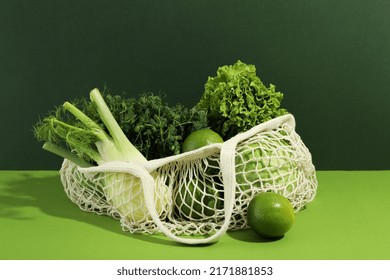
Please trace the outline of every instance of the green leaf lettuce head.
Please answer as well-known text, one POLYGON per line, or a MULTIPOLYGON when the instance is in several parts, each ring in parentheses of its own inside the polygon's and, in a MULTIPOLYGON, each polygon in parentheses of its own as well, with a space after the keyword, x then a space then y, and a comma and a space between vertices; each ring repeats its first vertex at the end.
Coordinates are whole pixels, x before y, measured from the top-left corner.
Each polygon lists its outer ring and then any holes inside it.
POLYGON ((286 109, 280 108, 283 95, 281 92, 277 92, 275 86, 271 84, 267 88, 256 74, 256 69, 254 65, 245 64, 239 60, 233 65, 226 65, 218 68, 216 77, 209 77, 204 87, 204 92, 199 102, 195 107, 200 110, 206 110, 208 114, 209 123, 212 129, 219 133, 225 140, 239 133, 247 130, 259 124, 274 118, 288 113, 286 109))

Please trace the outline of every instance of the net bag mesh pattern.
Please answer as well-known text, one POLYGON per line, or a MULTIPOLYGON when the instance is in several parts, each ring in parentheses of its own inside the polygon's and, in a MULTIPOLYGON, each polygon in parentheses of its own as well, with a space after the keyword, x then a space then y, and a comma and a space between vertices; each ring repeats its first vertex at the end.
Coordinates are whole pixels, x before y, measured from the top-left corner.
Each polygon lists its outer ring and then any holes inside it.
POLYGON ((65 160, 60 171, 61 179, 67 196, 83 210, 102 215, 108 215, 120 220, 123 230, 135 233, 157 234, 161 232, 178 241, 188 243, 198 243, 207 242, 218 238, 227 230, 237 230, 247 228, 246 212, 248 204, 257 193, 272 191, 283 195, 290 200, 296 213, 314 199, 318 185, 310 153, 295 130, 295 121, 292 115, 285 115, 259 125, 246 132, 237 135, 224 143, 211 145, 197 150, 170 157, 149 161, 143 165, 130 162, 111 162, 97 167, 81 168, 70 162, 65 160), (210 236, 204 240, 197 238, 187 238, 195 235, 210 236))

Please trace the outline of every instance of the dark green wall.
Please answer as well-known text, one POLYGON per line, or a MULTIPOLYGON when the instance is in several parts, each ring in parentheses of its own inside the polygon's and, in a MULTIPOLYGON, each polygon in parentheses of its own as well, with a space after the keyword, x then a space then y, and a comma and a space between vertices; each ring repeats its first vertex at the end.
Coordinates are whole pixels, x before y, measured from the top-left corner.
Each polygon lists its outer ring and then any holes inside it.
POLYGON ((93 87, 103 87, 105 83, 114 91, 136 95, 142 91, 164 91, 170 102, 179 102, 189 106, 194 104, 202 92, 207 76, 214 75, 218 66, 234 63, 238 59, 256 65, 259 75, 266 84, 272 83, 285 94, 284 106, 296 116, 297 130, 311 151, 317 169, 390 169, 390 129, 390 0, 361 0, 339 1, 310 0, 192 1, 134 1, 130 0, 104 1, 79 1, 38 0, 34 1, 0 0, 0 101, 1 111, 0 169, 59 169, 61 160, 42 150, 31 134, 31 128, 38 118, 67 99, 88 94, 93 87))

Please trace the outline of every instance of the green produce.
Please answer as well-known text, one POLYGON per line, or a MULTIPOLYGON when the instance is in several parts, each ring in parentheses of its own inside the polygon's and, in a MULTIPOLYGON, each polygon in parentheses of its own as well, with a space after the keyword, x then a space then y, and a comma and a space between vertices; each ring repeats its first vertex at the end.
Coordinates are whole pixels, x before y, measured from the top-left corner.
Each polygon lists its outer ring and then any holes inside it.
MULTIPOLYGON (((288 113, 286 109, 281 108, 281 102, 284 94, 276 91, 276 87, 272 84, 267 88, 257 75, 255 66, 238 61, 233 65, 227 65, 219 67, 215 77, 209 77, 206 83, 204 93, 195 108, 207 111, 210 127, 217 132, 226 140, 240 133, 248 130, 264 122, 288 113)), ((259 188, 263 183, 282 185, 295 179, 289 160, 291 156, 288 151, 289 142, 269 139, 268 143, 250 143, 238 152, 235 160, 236 166, 236 180, 241 191, 239 200, 252 196, 252 188, 259 188)), ((292 186, 287 186, 291 190, 292 186)))
MULTIPOLYGON (((65 102, 62 107, 58 107, 57 109, 35 125, 34 130, 34 134, 38 140, 48 142, 44 145, 50 145, 52 152, 57 153, 56 146, 62 148, 57 151, 62 157, 68 158, 63 147, 67 147, 73 154, 90 163, 95 163, 99 165, 109 161, 118 160, 147 161, 146 159, 132 144, 126 137, 108 108, 99 90, 95 89, 90 92, 91 105, 100 117, 104 127, 94 121, 70 102, 65 102), (107 129, 109 133, 104 130, 107 129)), ((68 159, 73 160, 70 156, 68 159)))
POLYGON ((250 201, 247 212, 247 218, 248 224, 258 235, 268 238, 277 238, 282 236, 291 229, 295 221, 295 212, 289 200, 283 196, 272 192, 259 193, 250 201))
POLYGON ((206 146, 210 144, 218 143, 222 143, 223 141, 222 137, 219 134, 208 128, 203 128, 205 129, 196 130, 186 137, 182 145, 182 152, 186 152, 200 148, 206 146))
MULTIPOLYGON (((161 94, 158 95, 148 92, 141 94, 137 98, 111 94, 108 91, 103 94, 107 104, 114 117, 125 134, 130 141, 148 160, 175 155, 180 153, 183 140, 193 131, 202 129, 207 127, 208 123, 206 111, 193 108, 188 108, 180 104, 170 105, 165 101, 165 96, 161 94)), ((102 126, 102 121, 91 103, 84 100, 78 100, 82 109, 98 124, 102 126)))
MULTIPOLYGON (((187 184, 178 185, 175 195, 175 205, 178 216, 187 219, 206 219, 215 215, 216 210, 222 208, 221 192, 214 183, 218 180, 217 174, 219 171, 218 162, 212 159, 207 159, 204 163, 204 173, 195 175, 192 181, 187 184)), ((205 129, 197 130, 187 136, 183 143, 182 151, 187 152, 215 143, 222 143, 223 139, 216 132, 206 127, 205 129)))
MULTIPOLYGON (((98 89, 93 89, 90 94, 91 101, 89 105, 89 112, 94 108, 94 112, 98 114, 104 126, 98 124, 74 105, 70 102, 66 102, 38 123, 34 128, 34 133, 37 139, 41 141, 45 141, 44 148, 58 155, 83 166, 89 166, 96 163, 100 165, 110 161, 124 161, 143 162, 147 161, 140 151, 135 148, 125 135, 116 121, 109 109, 98 89)), ((134 177, 126 174, 117 174, 117 176, 107 176, 105 183, 105 192, 112 205, 117 208, 120 213, 124 215, 129 215, 128 218, 133 221, 138 221, 143 220, 147 211, 143 201, 143 195, 136 195, 142 192, 142 186, 139 180, 134 181, 134 177), (133 194, 135 198, 129 202, 128 200, 133 194)), ((165 186, 158 186, 156 192, 163 194, 161 200, 156 204, 162 208, 166 204, 167 200, 165 186)))
POLYGON ((196 108, 207 111, 210 126, 226 140, 240 132, 245 131, 261 123, 276 117, 287 113, 287 110, 280 108, 281 103, 283 96, 282 92, 277 92, 275 86, 271 84, 268 88, 265 86, 257 75, 255 66, 246 64, 238 60, 234 65, 219 67, 215 77, 209 77, 205 85, 205 90, 196 108))
POLYGON ((217 189, 212 187, 209 183, 198 181, 195 182, 191 182, 187 185, 183 186, 179 186, 178 191, 176 195, 175 203, 178 208, 177 211, 178 216, 187 219, 203 219, 211 217, 215 214, 215 209, 221 209, 221 203, 218 198, 219 194, 217 189))
POLYGON ((297 179, 296 169, 292 160, 291 162, 291 155, 288 148, 288 142, 280 140, 279 141, 269 139, 267 145, 260 143, 252 143, 239 150, 235 158, 236 170, 236 180, 241 191, 241 195, 250 196, 254 189, 260 189, 263 184, 270 184, 276 186, 285 187, 287 191, 292 191, 297 179))

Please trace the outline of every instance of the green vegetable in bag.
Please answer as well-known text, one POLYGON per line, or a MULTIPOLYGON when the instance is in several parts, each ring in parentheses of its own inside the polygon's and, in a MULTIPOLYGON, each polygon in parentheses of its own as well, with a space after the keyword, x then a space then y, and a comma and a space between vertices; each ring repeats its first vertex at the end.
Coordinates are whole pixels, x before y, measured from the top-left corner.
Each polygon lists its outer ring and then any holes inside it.
POLYGON ((246 64, 238 60, 234 65, 218 67, 216 77, 209 77, 206 83, 204 92, 200 100, 196 106, 199 110, 206 110, 207 112, 210 126, 226 140, 240 132, 245 131, 259 124, 279 116, 287 113, 287 110, 280 108, 283 95, 281 92, 277 92, 275 86, 271 84, 268 88, 265 86, 257 75, 255 66, 246 64))
POLYGON ((267 143, 253 143, 245 145, 239 149, 235 158, 236 170, 236 181, 241 191, 241 195, 246 195, 251 196, 253 190, 265 190, 267 185, 275 187, 284 188, 288 191, 292 191, 297 179, 296 168, 294 161, 292 161, 292 155, 290 151, 289 143, 287 141, 268 138, 267 143))
MULTIPOLYGON (((215 215, 216 210, 222 208, 221 191, 217 189, 215 182, 218 180, 216 175, 218 174, 219 170, 218 162, 212 159, 205 159, 201 165, 205 170, 199 170, 199 174, 193 177, 189 183, 177 186, 175 201, 176 214, 180 217, 186 219, 206 219, 215 215)), ((208 128, 195 131, 188 135, 184 141, 182 147, 182 152, 188 152, 210 144, 218 143, 222 143, 223 139, 215 132, 208 128)), ((191 173, 198 171, 194 170, 191 173)))
MULTIPOLYGON (((107 105, 126 136, 130 141, 148 160, 167 157, 181 153, 182 142, 191 132, 205 128, 208 126, 207 116, 205 110, 198 110, 194 108, 188 108, 180 104, 170 105, 165 100, 165 95, 161 94, 155 94, 151 92, 147 92, 140 94, 137 98, 124 95, 112 94, 106 90, 103 93, 107 105)), ((82 99, 80 106, 94 121, 100 125, 104 125, 93 106, 89 102, 82 99)))
POLYGON ((219 196, 218 190, 214 188, 208 184, 200 181, 190 182, 189 185, 184 186, 180 186, 176 195, 175 203, 178 208, 177 211, 179 217, 186 219, 203 219, 211 217, 215 214, 215 209, 221 208, 220 203, 218 198, 219 196))
MULTIPOLYGON (((95 164, 100 165, 112 161, 119 161, 146 162, 147 160, 142 154, 127 138, 113 116, 98 89, 93 89, 90 94, 90 101, 89 114, 93 107, 93 111, 99 116, 101 124, 96 122, 70 102, 65 102, 64 104, 35 125, 34 130, 35 137, 40 141, 45 141, 43 148, 51 152, 67 159, 82 167, 88 167, 95 164)), ((121 214, 127 217, 130 221, 137 222, 144 221, 148 216, 148 211, 144 201, 142 185, 139 179, 127 174, 121 173, 114 173, 104 179, 104 192, 109 203, 121 214)), ((158 185, 155 190, 157 210, 159 213, 163 210, 168 201, 168 191, 167 187, 163 185, 158 185)))
POLYGON ((182 152, 186 152, 197 149, 210 144, 218 143, 222 143, 223 141, 222 137, 219 134, 208 128, 204 128, 204 129, 194 131, 184 139, 182 146, 182 152))

